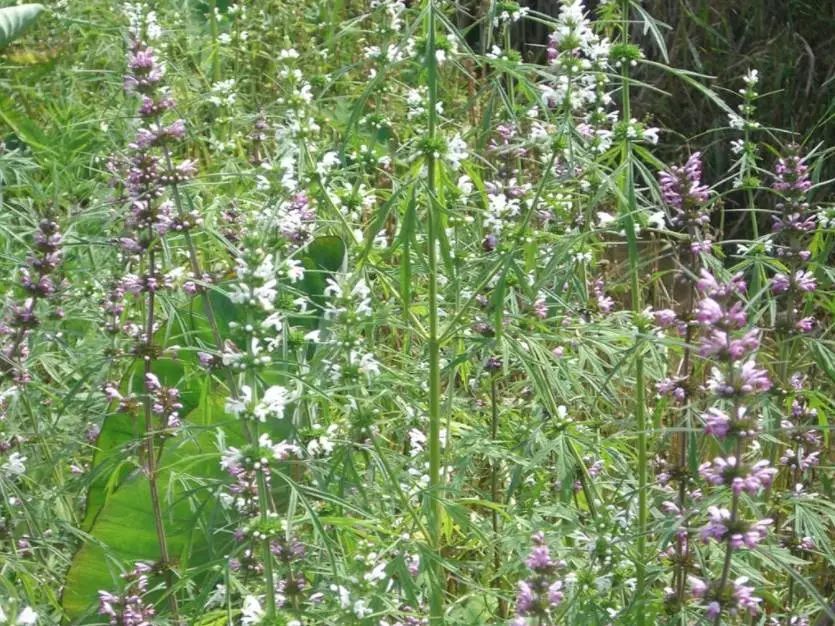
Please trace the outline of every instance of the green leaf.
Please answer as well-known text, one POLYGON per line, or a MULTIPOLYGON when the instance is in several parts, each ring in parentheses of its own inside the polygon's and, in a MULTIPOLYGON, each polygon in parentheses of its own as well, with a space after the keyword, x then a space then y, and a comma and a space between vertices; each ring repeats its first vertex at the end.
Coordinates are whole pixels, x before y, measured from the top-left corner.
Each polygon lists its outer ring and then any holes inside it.
MULTIPOLYGON (((140 431, 128 414, 117 413, 106 417, 96 443, 96 449, 91 466, 91 483, 88 489, 86 508, 82 529, 89 531, 104 504, 126 478, 131 465, 125 462, 125 447, 137 440, 140 431)), ((214 337, 204 313, 203 298, 208 298, 222 339, 227 339, 230 322, 237 320, 238 309, 222 292, 223 284, 217 289, 213 289, 191 300, 188 308, 180 311, 176 318, 173 331, 166 341, 161 330, 158 343, 180 343, 192 346, 198 341, 213 347, 214 337)), ((321 298, 325 285, 325 276, 338 270, 343 264, 346 250, 343 240, 333 235, 314 239, 305 250, 303 261, 307 270, 302 289, 313 298, 321 298)), ((195 408, 200 400, 200 385, 187 374, 195 369, 196 352, 183 350, 177 360, 161 359, 154 362, 153 370, 163 385, 179 388, 183 405, 182 414, 187 414, 195 408)), ((143 364, 139 361, 133 365, 121 386, 121 393, 141 393, 143 389, 143 364)))
MULTIPOLYGON (((91 533, 91 540, 83 544, 74 556, 67 578, 62 600, 63 607, 70 620, 82 617, 93 607, 98 590, 117 590, 119 569, 139 560, 153 562, 159 560, 159 550, 151 504, 148 479, 136 470, 107 500, 96 517, 91 533)), ((190 441, 178 446, 168 445, 161 457, 158 484, 164 511, 163 515, 170 554, 182 564, 181 558, 190 541, 190 534, 196 525, 187 500, 179 493, 168 493, 172 486, 170 472, 164 470, 184 454, 195 452, 195 444, 190 441)))
MULTIPOLYGON (((204 564, 226 549, 204 532, 216 503, 208 487, 223 477, 217 461, 215 433, 221 431, 228 445, 241 446, 245 438, 240 423, 225 418, 222 398, 205 395, 204 377, 189 375, 197 370, 195 344, 213 345, 214 339, 204 312, 203 297, 209 299, 222 339, 228 338, 229 323, 237 318, 238 308, 223 294, 222 286, 190 301, 188 308, 176 312, 169 327, 160 331, 159 344, 166 345, 178 343, 192 348, 181 350, 177 359, 160 359, 154 362, 153 371, 164 385, 180 388, 185 425, 205 427, 190 439, 168 441, 163 448, 159 464, 158 491, 161 495, 169 550, 178 570, 204 564), (188 466, 189 489, 185 489, 177 478, 179 472, 185 472, 184 465, 188 466), (209 485, 195 487, 195 482, 209 485)), ((118 589, 121 569, 138 560, 154 561, 160 558, 147 478, 137 468, 136 462, 125 462, 127 445, 140 443, 142 427, 126 414, 113 414, 106 419, 98 440, 83 527, 92 537, 75 554, 62 599, 65 612, 71 619, 83 621, 94 607, 98 589, 118 589)), ((304 262, 315 282, 302 286, 311 297, 322 296, 326 275, 339 269, 344 262, 345 245, 338 237, 322 237, 313 241, 305 251, 304 262)), ((131 368, 121 386, 122 393, 143 391, 143 363, 137 362, 131 368)), ((288 425, 280 423, 272 434, 286 439, 288 425)))
MULTIPOLYGON (((93 457, 91 471, 91 483, 88 489, 85 516, 81 528, 89 531, 106 500, 126 477, 126 471, 130 469, 130 464, 124 461, 131 456, 126 447, 141 436, 141 425, 135 423, 135 419, 125 413, 113 413, 105 419, 96 442, 96 450, 93 457)), ((199 403, 199 394, 196 389, 184 384, 185 367, 182 362, 171 359, 159 359, 153 363, 152 371, 164 386, 180 388, 183 407, 181 414, 189 414, 199 403)), ((142 393, 144 389, 144 367, 142 362, 137 361, 130 369, 121 387, 121 393, 142 393)))
POLYGON ((228 622, 228 616, 226 610, 215 610, 204 615, 195 622, 195 626, 225 626, 228 622))
POLYGON ((23 31, 31 25, 39 14, 44 9, 43 5, 35 3, 31 3, 10 7, 0 9, 0 48, 5 47, 22 34, 23 31))
MULTIPOLYGON (((211 533, 212 519, 216 517, 217 499, 213 497, 215 486, 224 476, 219 466, 216 440, 218 428, 222 431, 227 446, 244 446, 245 439, 241 423, 226 416, 223 406, 223 398, 209 398, 189 414, 184 421, 186 425, 180 438, 167 442, 159 461, 158 486, 169 553, 178 572, 221 558, 231 547, 211 533)), ((107 500, 96 518, 88 539, 74 555, 62 597, 62 604, 68 618, 82 624, 94 610, 99 590, 114 590, 120 587, 120 572, 138 561, 155 562, 160 556, 148 480, 141 471, 135 471, 107 500)), ((270 434, 276 437, 287 436, 288 425, 279 423, 270 434)))
MULTIPOLYGON (((141 426, 137 426, 129 414, 115 413, 106 417, 96 442, 96 447, 91 466, 91 483, 88 488, 85 515, 81 528, 86 531, 90 529, 105 502, 126 477, 126 447, 140 436, 141 426)), ((214 339, 210 326, 204 315, 203 297, 207 297, 211 305, 222 339, 227 339, 230 322, 236 319, 236 306, 219 290, 212 290, 189 301, 189 305, 175 315, 171 328, 161 330, 156 338, 158 343, 170 345, 176 343, 194 347, 198 340, 213 347, 214 339)), ((202 391, 202 376, 195 379, 188 374, 198 371, 196 349, 180 351, 177 359, 164 358, 154 361, 152 371, 164 386, 175 387, 180 390, 183 407, 179 413, 186 416, 199 404, 202 391)), ((120 393, 142 393, 144 389, 144 365, 137 360, 130 368, 120 386, 120 393)))
POLYGON ((342 239, 336 236, 323 236, 315 239, 305 248, 305 255, 313 260, 318 270, 334 273, 342 268, 346 251, 345 245, 342 239))
MULTIPOLYGON (((214 443, 215 431, 220 430, 229 445, 242 445, 244 438, 240 423, 225 419, 221 399, 204 396, 204 377, 189 375, 196 370, 196 345, 214 346, 214 338, 204 313, 204 297, 209 300, 222 339, 227 339, 231 321, 237 319, 238 309, 223 293, 223 285, 191 300, 188 307, 177 311, 166 329, 161 330, 157 342, 162 345, 182 344, 192 348, 181 350, 177 359, 157 359, 152 368, 163 385, 177 387, 181 392, 186 425, 215 426, 183 441, 173 440, 164 445, 159 464, 158 491, 163 497, 164 520, 170 553, 179 569, 205 563, 213 552, 224 548, 211 542, 201 530, 215 503, 208 488, 195 488, 194 482, 211 483, 222 478, 214 443), (189 491, 175 478, 188 463, 189 491)), ((160 558, 147 478, 138 469, 127 446, 141 442, 142 427, 126 414, 113 414, 106 419, 97 442, 83 528, 92 536, 76 553, 69 572, 63 598, 64 609, 71 619, 84 619, 94 606, 98 590, 118 588, 120 570, 138 560, 154 561, 160 558)), ((315 238, 304 250, 301 257, 307 270, 302 288, 311 298, 322 298, 326 276, 342 268, 346 252, 345 244, 338 236, 315 238)), ((137 362, 130 369, 121 386, 121 393, 142 393, 144 364, 137 362)))
POLYGON ((664 37, 660 30, 659 26, 664 26, 667 30, 671 30, 670 26, 658 21, 648 14, 646 10, 642 8, 638 3, 631 5, 639 14, 643 23, 643 35, 651 33, 653 41, 658 48, 661 55, 665 63, 669 65, 669 56, 664 37))
POLYGON ((675 76, 699 91, 727 114, 735 114, 735 112, 716 92, 697 80, 697 78, 711 78, 697 73, 667 66, 663 64, 644 59, 643 63, 659 70, 666 71, 675 76))
POLYGON ((10 127, 16 136, 18 141, 24 143, 32 149, 54 154, 54 150, 50 146, 50 139, 46 136, 37 123, 29 118, 14 111, 10 102, 7 98, 3 98, 0 102, 0 119, 10 127))
POLYGON ((301 259, 305 269, 305 274, 301 284, 302 289, 316 304, 321 304, 322 298, 326 284, 326 275, 340 270, 344 262, 346 251, 345 244, 342 239, 336 236, 322 236, 311 241, 301 254, 301 259))
POLYGON ((806 342, 813 353, 817 363, 829 377, 831 381, 835 381, 835 354, 824 345, 823 342, 815 341, 806 342))

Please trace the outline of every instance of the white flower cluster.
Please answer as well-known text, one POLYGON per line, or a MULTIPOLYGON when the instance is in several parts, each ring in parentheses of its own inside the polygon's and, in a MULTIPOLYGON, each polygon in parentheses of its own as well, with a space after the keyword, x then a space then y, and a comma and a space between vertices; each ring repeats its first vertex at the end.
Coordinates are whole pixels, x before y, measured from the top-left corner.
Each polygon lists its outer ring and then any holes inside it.
POLYGON ((504 7, 498 7, 493 19, 493 26, 497 28, 501 25, 505 24, 514 23, 519 21, 529 14, 530 10, 528 7, 521 7, 517 4, 513 5, 507 2, 508 6, 504 7))
POLYGON ((271 254, 265 254, 254 270, 246 259, 238 258, 236 271, 239 281, 231 285, 228 297, 234 303, 256 306, 267 312, 274 311, 274 303, 277 296, 277 272, 275 266, 275 257, 271 254))
POLYGON ((444 156, 445 160, 447 160, 453 170, 457 171, 461 167, 461 162, 467 158, 469 154, 468 146, 459 133, 452 137, 452 139, 447 142, 447 150, 444 156))
POLYGON ((221 469, 228 470, 240 465, 242 462, 247 461, 253 464, 254 469, 259 469, 259 466, 268 466, 271 460, 280 461, 285 461, 291 458, 297 458, 301 456, 301 451, 299 447, 284 441, 277 443, 273 443, 270 437, 265 433, 259 437, 258 443, 259 448, 262 452, 266 452, 269 456, 263 456, 257 460, 251 459, 245 459, 242 451, 235 447, 229 447, 224 449, 221 455, 220 465, 221 469))
POLYGON ((237 101, 237 95, 235 90, 236 82, 234 78, 229 79, 217 82, 212 85, 208 99, 212 104, 219 107, 224 106, 234 106, 237 101))
MULTIPOLYGON (((408 109, 407 114, 408 120, 424 120, 427 113, 428 91, 424 85, 416 88, 410 88, 406 93, 406 102, 408 109)), ((443 104, 439 99, 435 106, 436 114, 442 115, 444 111, 443 104)))
MULTIPOLYGON (((508 222, 519 216, 521 212, 521 208, 520 199, 518 195, 509 196, 504 186, 499 184, 488 184, 486 186, 488 192, 487 197, 487 209, 484 218, 484 227, 493 234, 498 235, 504 230, 508 222)), ((511 180, 509 187, 515 187, 515 180, 511 180)))
MULTIPOLYGON (((749 69, 742 78, 744 85, 738 92, 743 96, 743 101, 738 107, 739 113, 733 112, 728 113, 729 125, 732 129, 743 131, 747 129, 755 129, 761 126, 753 117, 755 110, 754 102, 758 97, 757 86, 759 82, 759 74, 757 69, 749 69)), ((737 145, 735 151, 742 152, 745 148, 737 145)))
POLYGON ((9 617, 0 604, 0 624, 13 624, 17 626, 29 626, 37 624, 39 619, 38 613, 29 606, 26 606, 16 614, 18 615, 11 622, 9 617))
MULTIPOLYGON (((232 28, 231 32, 223 32, 218 34, 217 41, 223 45, 229 45, 236 39, 241 42, 247 42, 250 35, 248 31, 241 28, 232 28)), ((245 23, 247 16, 246 3, 234 4, 229 5, 226 11, 227 16, 231 19, 235 18, 239 24, 245 23)), ((222 22, 224 17, 219 8, 215 5, 214 9, 215 19, 218 23, 222 22)))
POLYGON ((350 610, 357 619, 362 619, 374 612, 368 605, 366 601, 362 599, 352 600, 351 593, 345 586, 332 584, 329 589, 336 594, 340 608, 344 610, 350 610))
MULTIPOLYGON (((612 104, 611 91, 608 84, 613 69, 610 62, 611 44, 608 39, 595 34, 582 0, 564 0, 547 48, 548 60, 555 73, 553 77, 539 86, 543 105, 547 109, 565 107, 579 117, 576 128, 582 143, 592 152, 602 154, 611 147, 613 140, 613 129, 618 122, 619 115, 617 110, 609 110, 612 104)), ((647 129, 635 138, 652 143, 657 142, 657 129, 647 129)), ((633 128, 637 129, 640 125, 629 123, 627 132, 633 128)))
MULTIPOLYGON (((578 61, 578 70, 571 69, 573 73, 594 68, 601 69, 605 66, 611 50, 611 45, 608 39, 599 37, 592 29, 582 0, 563 0, 553 37, 553 43, 560 47, 562 53, 568 53, 578 61)), ((558 55, 553 62, 558 65, 566 64, 569 60, 569 54, 558 55)))
POLYGON ((336 168, 340 163, 339 153, 335 151, 328 151, 321 155, 316 164, 317 173, 321 176, 323 176, 336 168))
POLYGON ((402 16, 406 9, 406 6, 403 0, 371 0, 370 5, 372 9, 383 7, 388 16, 388 28, 393 32, 399 32, 403 24, 402 20, 402 16))
POLYGON ((728 124, 730 128, 744 133, 743 137, 730 140, 730 151, 739 158, 734 167, 736 173, 732 181, 733 188, 739 188, 746 184, 746 178, 756 176, 755 172, 759 149, 759 143, 749 136, 750 131, 760 128, 760 123, 755 119, 756 109, 755 103, 759 96, 757 89, 759 81, 759 72, 755 69, 749 69, 742 77, 743 87, 738 90, 743 99, 737 108, 738 112, 728 112, 728 124))
POLYGON ((318 343, 335 346, 340 349, 336 356, 325 361, 326 369, 331 380, 335 382, 357 382, 362 379, 369 380, 381 375, 381 364, 372 353, 362 348, 364 342, 361 333, 361 324, 369 319, 373 312, 371 305, 371 291, 364 278, 355 279, 348 275, 342 275, 337 278, 328 278, 324 293, 328 300, 324 308, 324 318, 330 322, 327 334, 316 332, 309 334, 308 338, 318 343))
POLYGON ((333 423, 323 430, 319 424, 311 424, 311 430, 317 433, 310 437, 305 447, 308 454, 312 457, 325 457, 330 455, 334 449, 336 445, 334 441, 340 430, 339 424, 333 423))
POLYGON ((329 320, 337 320, 347 314, 352 313, 358 317, 369 317, 372 313, 370 296, 371 292, 364 278, 352 281, 349 275, 342 275, 338 279, 328 278, 324 293, 330 300, 325 309, 325 318, 329 320))
POLYGON ((410 456, 414 457, 419 455, 424 451, 427 440, 427 436, 423 431, 413 427, 409 432, 408 435, 410 447, 410 456))
MULTIPOLYGON (((272 160, 263 160, 259 165, 264 172, 257 177, 257 187, 264 192, 270 189, 270 173, 275 173, 279 176, 280 186, 290 195, 300 193, 300 167, 303 155, 300 149, 300 142, 308 143, 307 139, 318 136, 321 129, 311 108, 314 96, 311 84, 305 80, 303 72, 292 64, 299 59, 299 53, 293 48, 278 50, 277 57, 283 64, 278 73, 278 78, 284 94, 275 101, 283 107, 284 119, 275 126, 275 143, 277 151, 272 160)), ((266 209, 259 218, 264 226, 275 217, 271 211, 266 209)))
MULTIPOLYGON (((387 64, 394 64, 415 56, 415 40, 411 37, 400 40, 403 24, 403 15, 406 10, 405 3, 401 0, 374 0, 371 4, 372 9, 383 7, 387 16, 387 24, 384 20, 377 23, 377 30, 385 35, 394 35, 397 41, 393 43, 371 44, 365 46, 363 50, 363 57, 382 65, 387 64)), ((377 74, 377 69, 372 67, 369 71, 369 79, 375 78, 377 74)))
POLYGON ((129 31, 134 38, 150 43, 160 39, 162 36, 163 32, 157 21, 157 16, 156 11, 150 10, 146 2, 125 2, 122 7, 122 11, 128 19, 129 25, 129 31))
POLYGON ((228 397, 225 404, 225 411, 237 417, 252 416, 260 422, 266 422, 268 417, 283 419, 286 406, 296 399, 295 394, 282 386, 276 385, 268 387, 257 401, 254 401, 252 386, 242 385, 237 395, 228 397))
POLYGON ((391 44, 383 48, 376 45, 372 45, 364 47, 364 55, 366 59, 373 60, 380 63, 396 63, 415 56, 414 40, 408 39, 404 45, 396 44, 391 44))
POLYGON ((0 467, 0 469, 4 475, 12 478, 23 475, 26 471, 25 462, 28 457, 23 456, 18 452, 12 452, 7 458, 5 462, 0 467))
POLYGON ((241 610, 241 626, 255 626, 261 623, 267 613, 262 606, 260 601, 255 595, 248 595, 244 598, 241 610))

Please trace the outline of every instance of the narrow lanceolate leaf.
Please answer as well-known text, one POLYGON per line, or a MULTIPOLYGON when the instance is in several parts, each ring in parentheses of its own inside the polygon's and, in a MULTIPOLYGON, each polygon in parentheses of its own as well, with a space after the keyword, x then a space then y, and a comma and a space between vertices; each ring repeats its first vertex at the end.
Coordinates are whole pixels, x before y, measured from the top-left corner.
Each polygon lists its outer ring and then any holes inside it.
POLYGON ((5 47, 22 34, 24 30, 32 24, 44 8, 42 4, 30 3, 12 7, 0 8, 0 48, 5 47))

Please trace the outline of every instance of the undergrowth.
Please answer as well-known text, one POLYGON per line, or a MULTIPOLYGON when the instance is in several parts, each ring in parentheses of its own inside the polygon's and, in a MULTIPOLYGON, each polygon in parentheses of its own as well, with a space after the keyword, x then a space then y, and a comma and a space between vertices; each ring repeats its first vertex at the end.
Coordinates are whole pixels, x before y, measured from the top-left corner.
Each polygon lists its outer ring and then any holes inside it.
POLYGON ((767 67, 739 66, 720 86, 682 55, 679 33, 707 19, 689 13, 670 26, 634 0, 603 1, 589 11, 579 0, 563 0, 549 13, 498 0, 473 9, 442 0, 210 1, 140 3, 54 2, 0 58, 0 263, 3 300, 0 343, 0 624, 261 624, 466 625, 832 624, 835 616, 832 402, 833 224, 825 114, 806 128, 778 129, 765 122, 778 96, 761 88, 767 67), (518 45, 519 32, 533 27, 547 36, 540 49, 518 45), (711 124, 683 138, 675 116, 693 116, 711 124))

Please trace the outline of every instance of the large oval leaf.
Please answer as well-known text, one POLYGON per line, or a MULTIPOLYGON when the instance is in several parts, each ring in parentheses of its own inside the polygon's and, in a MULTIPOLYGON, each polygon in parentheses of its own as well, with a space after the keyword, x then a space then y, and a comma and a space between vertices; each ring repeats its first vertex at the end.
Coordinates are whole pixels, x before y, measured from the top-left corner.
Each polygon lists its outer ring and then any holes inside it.
MULTIPOLYGON (((212 529, 219 504, 214 492, 217 482, 224 479, 215 442, 217 429, 222 430, 227 445, 240 447, 246 442, 241 423, 225 415, 222 398, 209 398, 186 417, 187 433, 181 441, 169 441, 159 460, 158 485, 169 552, 177 570, 182 571, 222 558, 231 549, 212 529)), ((147 478, 140 471, 134 471, 107 500, 101 509, 90 532, 92 540, 85 542, 74 556, 62 595, 62 604, 67 617, 75 624, 84 623, 94 615, 99 590, 115 590, 121 586, 120 568, 128 568, 137 561, 155 562, 160 556, 147 478)), ((271 424, 270 433, 275 439, 288 437, 289 423, 279 422, 271 424)))
POLYGON ((323 296, 327 277, 341 269, 346 255, 346 247, 344 242, 341 238, 334 236, 323 236, 315 239, 302 251, 300 257, 305 268, 305 274, 301 284, 302 290, 318 305, 323 304, 323 296))
MULTIPOLYGON (((241 425, 224 415, 222 398, 205 395, 204 378, 197 367, 195 349, 200 344, 212 346, 214 338, 204 313, 206 297, 210 303, 222 340, 228 337, 230 322, 236 319, 239 310, 222 292, 223 284, 192 300, 187 308, 179 310, 161 343, 187 345, 177 360, 163 359, 154 362, 154 371, 164 385, 177 386, 183 393, 184 413, 191 409, 185 420, 187 425, 212 426, 183 441, 170 441, 164 446, 159 465, 158 492, 165 495, 164 513, 169 550, 179 569, 202 564, 223 553, 222 547, 207 540, 204 522, 217 504, 209 488, 197 489, 191 484, 187 493, 176 478, 187 464, 189 477, 209 483, 222 478, 214 443, 215 431, 221 429, 228 444, 239 446, 245 442, 241 425)), ((125 447, 141 440, 141 433, 128 415, 114 414, 106 419, 99 437, 83 527, 93 537, 75 555, 67 578, 62 600, 67 615, 80 624, 94 611, 98 590, 119 588, 119 569, 138 560, 157 561, 159 554, 148 481, 124 453, 125 447)), ((302 289, 313 299, 322 298, 326 276, 341 269, 345 255, 345 243, 337 237, 321 237, 313 240, 303 252, 302 259, 307 270, 302 289)), ((142 388, 141 362, 132 367, 123 383, 122 391, 140 392, 142 388)), ((289 425, 283 422, 273 426, 271 434, 277 439, 287 438, 289 425)), ((264 372, 265 377, 274 374, 281 379, 281 372, 264 372)))
MULTIPOLYGON (((111 493, 117 489, 133 465, 130 459, 134 456, 126 447, 139 441, 142 435, 142 427, 133 416, 125 413, 112 413, 105 418, 96 441, 96 449, 92 459, 85 515, 81 528, 86 531, 91 528, 97 515, 111 493)), ((166 358, 154 361, 152 371, 160 380, 163 385, 178 388, 181 392, 183 407, 181 414, 187 414, 197 407, 199 400, 199 390, 185 378, 185 364, 180 360, 166 358)), ((121 386, 121 393, 144 393, 144 363, 137 361, 131 367, 121 386)))
POLYGON ((10 43, 19 36, 27 28, 32 24, 40 12, 44 9, 43 5, 35 3, 30 3, 17 6, 9 7, 0 9, 0 48, 4 47, 10 43))
MULTIPOLYGON (((234 304, 218 290, 211 290, 205 294, 192 299, 172 316, 171 323, 159 331, 155 340, 160 344, 185 346, 176 359, 164 358, 153 361, 152 370, 164 386, 179 388, 183 405, 180 415, 187 415, 197 407, 203 392, 204 372, 198 365, 197 350, 200 345, 214 346, 214 338, 205 314, 204 297, 208 296, 222 339, 227 339, 230 322, 236 319, 237 311, 234 304)), ((81 528, 88 532, 105 501, 120 485, 132 465, 125 449, 138 441, 142 434, 131 416, 123 413, 112 413, 105 418, 97 439, 89 477, 85 515, 81 528)), ((128 370, 120 386, 120 392, 141 394, 144 390, 143 362, 135 361, 128 370)))

